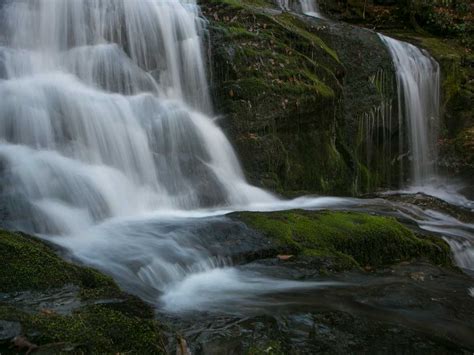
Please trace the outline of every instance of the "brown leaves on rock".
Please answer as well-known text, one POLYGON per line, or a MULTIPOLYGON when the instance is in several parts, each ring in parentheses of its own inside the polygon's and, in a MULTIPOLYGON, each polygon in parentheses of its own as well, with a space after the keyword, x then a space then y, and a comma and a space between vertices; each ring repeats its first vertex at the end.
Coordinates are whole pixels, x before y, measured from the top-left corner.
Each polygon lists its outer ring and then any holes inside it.
POLYGON ((281 261, 288 261, 294 258, 294 255, 277 255, 277 259, 281 261))

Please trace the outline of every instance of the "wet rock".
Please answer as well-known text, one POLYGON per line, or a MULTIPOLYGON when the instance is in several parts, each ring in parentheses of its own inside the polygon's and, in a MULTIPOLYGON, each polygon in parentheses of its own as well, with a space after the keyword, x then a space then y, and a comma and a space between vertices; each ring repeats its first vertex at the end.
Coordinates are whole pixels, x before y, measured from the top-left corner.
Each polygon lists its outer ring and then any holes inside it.
POLYGON ((22 333, 22 328, 20 323, 18 322, 12 321, 8 321, 0 320, 0 342, 4 342, 9 341, 22 333))
POLYGON ((466 223, 474 223, 474 213, 471 208, 446 202, 436 197, 418 192, 420 193, 393 193, 387 194, 385 193, 378 195, 387 200, 399 202, 409 205, 414 205, 426 210, 432 210, 441 212, 449 215, 466 223))
MULTIPOLYGON (((467 294, 465 285, 472 285, 472 280, 465 275, 421 262, 405 262, 369 273, 357 271, 346 272, 332 275, 331 280, 342 282, 340 286, 321 289, 285 292, 273 295, 268 303, 268 298, 256 300, 259 311, 251 308, 247 311, 243 300, 241 314, 212 313, 188 315, 174 320, 175 326, 180 328, 195 354, 224 354, 261 353, 270 348, 273 354, 366 353, 448 353, 462 354, 474 350, 472 335, 474 331, 474 299, 467 294), (412 274, 424 274, 425 282, 413 280, 412 274)), ((296 279, 316 280, 321 278, 297 269, 291 262, 275 264, 275 276, 296 279), (287 268, 287 273, 282 272, 281 268, 287 268)))
MULTIPOLYGON (((269 2, 202 1, 202 9, 210 22, 212 78, 212 88, 217 110, 226 117, 220 122, 237 149, 245 171, 252 183, 285 193, 302 190, 338 194, 352 194, 388 183, 378 172, 378 166, 384 165, 378 160, 371 163, 369 168, 359 154, 362 148, 357 139, 364 132, 359 132, 363 119, 382 104, 381 86, 373 78, 383 75, 390 78, 392 65, 388 53, 374 32, 343 24, 320 20, 287 12, 267 10, 276 5, 269 2)), ((394 176, 399 169, 393 167, 394 176)), ((393 140, 398 142, 394 131, 393 140)))
POLYGON ((425 274, 422 272, 414 272, 410 274, 410 278, 411 278, 416 281, 425 281, 425 274))

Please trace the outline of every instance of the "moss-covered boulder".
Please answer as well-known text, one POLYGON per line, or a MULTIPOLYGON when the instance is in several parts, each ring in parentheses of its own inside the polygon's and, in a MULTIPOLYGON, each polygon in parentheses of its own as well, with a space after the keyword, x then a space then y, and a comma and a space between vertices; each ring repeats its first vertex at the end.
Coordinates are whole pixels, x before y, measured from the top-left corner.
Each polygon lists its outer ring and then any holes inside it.
MULTIPOLYGON (((0 256, 2 263, 0 270, 0 320, 5 325, 10 325, 16 333, 20 324, 21 335, 26 336, 29 341, 39 346, 38 353, 61 353, 67 351, 78 353, 163 353, 164 349, 160 326, 154 318, 153 308, 137 298, 121 291, 111 278, 93 269, 71 264, 62 260, 55 251, 41 240, 23 234, 0 231, 0 256)), ((0 352, 8 354, 9 339, 0 339, 0 352)))
POLYGON ((252 183, 286 194, 299 191, 333 194, 359 194, 387 187, 396 187, 409 177, 410 156, 406 132, 400 132, 397 119, 398 109, 394 68, 389 54, 374 30, 411 42, 428 50, 440 62, 442 74, 443 120, 440 131, 440 164, 449 173, 472 175, 473 158, 472 143, 473 96, 472 47, 466 39, 472 31, 472 17, 464 10, 466 1, 456 2, 352 0, 348 1, 320 0, 318 4, 327 17, 341 22, 316 19, 279 9, 276 1, 264 0, 204 0, 202 4, 203 14, 209 19, 211 83, 217 112, 222 115, 220 123, 225 128, 241 159, 246 175, 252 183), (452 16, 452 26, 456 31, 439 31, 438 15, 452 16))
POLYGON ((423 258, 437 265, 452 266, 449 246, 442 239, 417 235, 402 225, 393 218, 353 212, 316 212, 295 210, 291 211, 266 213, 252 212, 237 213, 236 217, 273 240, 277 241, 282 248, 282 252, 295 253, 302 256, 329 259, 333 262, 332 267, 336 270, 350 269, 356 267, 376 267, 419 258, 423 258))
POLYGON ((390 57, 374 32, 347 25, 318 20, 293 13, 279 11, 273 1, 251 1, 207 0, 202 2, 202 11, 209 21, 211 49, 210 53, 212 89, 217 111, 224 116, 220 122, 233 142, 240 157, 247 176, 254 184, 285 193, 293 191, 309 191, 336 194, 357 194, 391 182, 378 172, 384 164, 372 160, 368 165, 364 148, 368 135, 361 131, 360 121, 366 119, 382 105, 385 99, 381 90, 381 77, 392 68, 390 57))

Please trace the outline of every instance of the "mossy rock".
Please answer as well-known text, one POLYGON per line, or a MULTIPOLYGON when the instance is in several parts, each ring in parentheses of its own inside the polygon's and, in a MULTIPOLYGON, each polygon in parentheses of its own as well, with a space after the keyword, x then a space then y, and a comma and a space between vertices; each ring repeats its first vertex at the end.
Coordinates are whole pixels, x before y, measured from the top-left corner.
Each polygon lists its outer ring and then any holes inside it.
POLYGON ((294 253, 305 256, 329 258, 334 260, 335 269, 339 270, 350 269, 356 267, 377 267, 417 258, 424 258, 437 265, 452 267, 452 263, 449 246, 439 238, 424 237, 416 235, 393 218, 353 212, 316 212, 295 210, 291 211, 266 213, 252 212, 244 212, 234 215, 251 227, 261 232, 266 236, 277 241, 285 252, 294 253))
MULTIPOLYGON (((130 353, 136 354, 155 353, 165 353, 161 326, 154 318, 153 308, 136 297, 123 293, 111 278, 95 270, 69 263, 61 259, 50 246, 37 238, 18 233, 0 231, 0 256, 2 263, 0 270, 0 292, 5 296, 0 303, 0 321, 20 322, 23 334, 32 342, 39 346, 38 353, 62 353, 67 351, 75 353, 99 353, 103 354, 130 353), (72 306, 67 312, 42 308, 42 302, 57 294, 64 298, 64 290, 78 290, 69 296, 72 306), (15 301, 16 295, 21 295, 21 299, 27 299, 29 307, 15 301)), ((10 353, 7 344, 0 343, 0 352, 10 353)))
MULTIPOLYGON (((152 319, 145 319, 135 316, 131 316, 125 313, 111 308, 106 304, 100 304, 80 308, 69 315, 53 314, 29 314, 7 304, 0 303, 0 320, 17 321, 21 323, 24 335, 32 342, 38 345, 40 350, 50 353, 61 353, 67 349, 74 350, 74 353, 89 353, 114 354, 121 352, 137 354, 152 353, 164 353, 164 346, 161 334, 161 328, 157 321, 152 319)), ((6 345, 0 344, 0 351, 6 350, 6 345)))
MULTIPOLYGON (((392 65, 390 57, 375 33, 343 24, 324 21, 279 10, 273 1, 206 0, 202 2, 203 13, 209 21, 211 52, 211 87, 217 111, 225 117, 220 122, 236 149, 250 183, 284 194, 302 190, 333 195, 353 195, 367 192, 381 186, 391 186, 393 181, 397 181, 398 168, 373 159, 370 163, 363 161, 367 155, 359 147, 362 143, 357 141, 361 119, 379 107, 385 99, 372 78, 382 72, 389 76, 392 65), (389 174, 383 170, 390 170, 397 173, 389 174)), ((390 155, 383 162, 394 160, 390 155)), ((399 143, 394 134, 394 143, 399 143)))
POLYGON ((2 268, 0 268, 0 292, 7 292, 33 290, 38 290, 61 287, 65 284, 69 283, 78 285, 88 289, 99 289, 110 288, 119 290, 112 279, 90 268, 77 266, 66 262, 59 258, 55 252, 41 240, 19 233, 12 233, 4 231, 0 231, 0 258, 2 261, 2 268))

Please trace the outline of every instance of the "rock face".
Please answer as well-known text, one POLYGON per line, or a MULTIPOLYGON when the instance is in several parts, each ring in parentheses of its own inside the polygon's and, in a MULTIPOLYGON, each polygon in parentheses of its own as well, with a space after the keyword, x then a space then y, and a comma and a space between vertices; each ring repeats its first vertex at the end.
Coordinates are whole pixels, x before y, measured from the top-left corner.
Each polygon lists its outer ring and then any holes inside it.
POLYGON ((466 0, 440 2, 411 0, 401 1, 345 1, 319 0, 319 5, 331 18, 352 23, 359 26, 368 27, 414 44, 427 50, 440 64, 442 77, 442 120, 440 130, 439 150, 440 154, 439 166, 445 174, 471 177, 474 170, 474 89, 474 9, 472 1, 466 0))
POLYGON ((382 76, 391 71, 390 57, 374 32, 342 24, 331 23, 289 13, 277 12, 271 3, 236 3, 228 1, 203 1, 203 11, 210 23, 213 95, 216 99, 216 110, 226 116, 222 122, 237 149, 248 177, 254 183, 280 192, 299 191, 315 191, 336 194, 353 194, 367 190, 372 186, 392 183, 389 179, 375 170, 369 171, 364 153, 365 133, 361 131, 361 119, 380 107, 384 99, 380 84, 382 76))
MULTIPOLYGON (((283 193, 302 191, 336 194, 359 194, 380 188, 397 186, 406 176, 408 148, 398 146, 400 132, 397 123, 397 106, 396 84, 391 58, 374 31, 338 22, 321 20, 278 10, 272 1, 254 1, 207 0, 202 3, 203 12, 209 20, 213 96, 217 111, 223 115, 221 122, 236 147, 247 175, 252 183, 283 193)), ((388 34, 408 41, 427 49, 441 63, 443 80, 443 111, 445 115, 440 140, 443 165, 463 173, 472 168, 472 69, 470 52, 464 53, 463 45, 451 44, 425 32, 421 35, 409 29, 410 21, 405 21, 399 14, 403 5, 396 2, 359 4, 355 2, 336 2, 329 0, 320 4, 333 18, 380 30, 388 34)))

